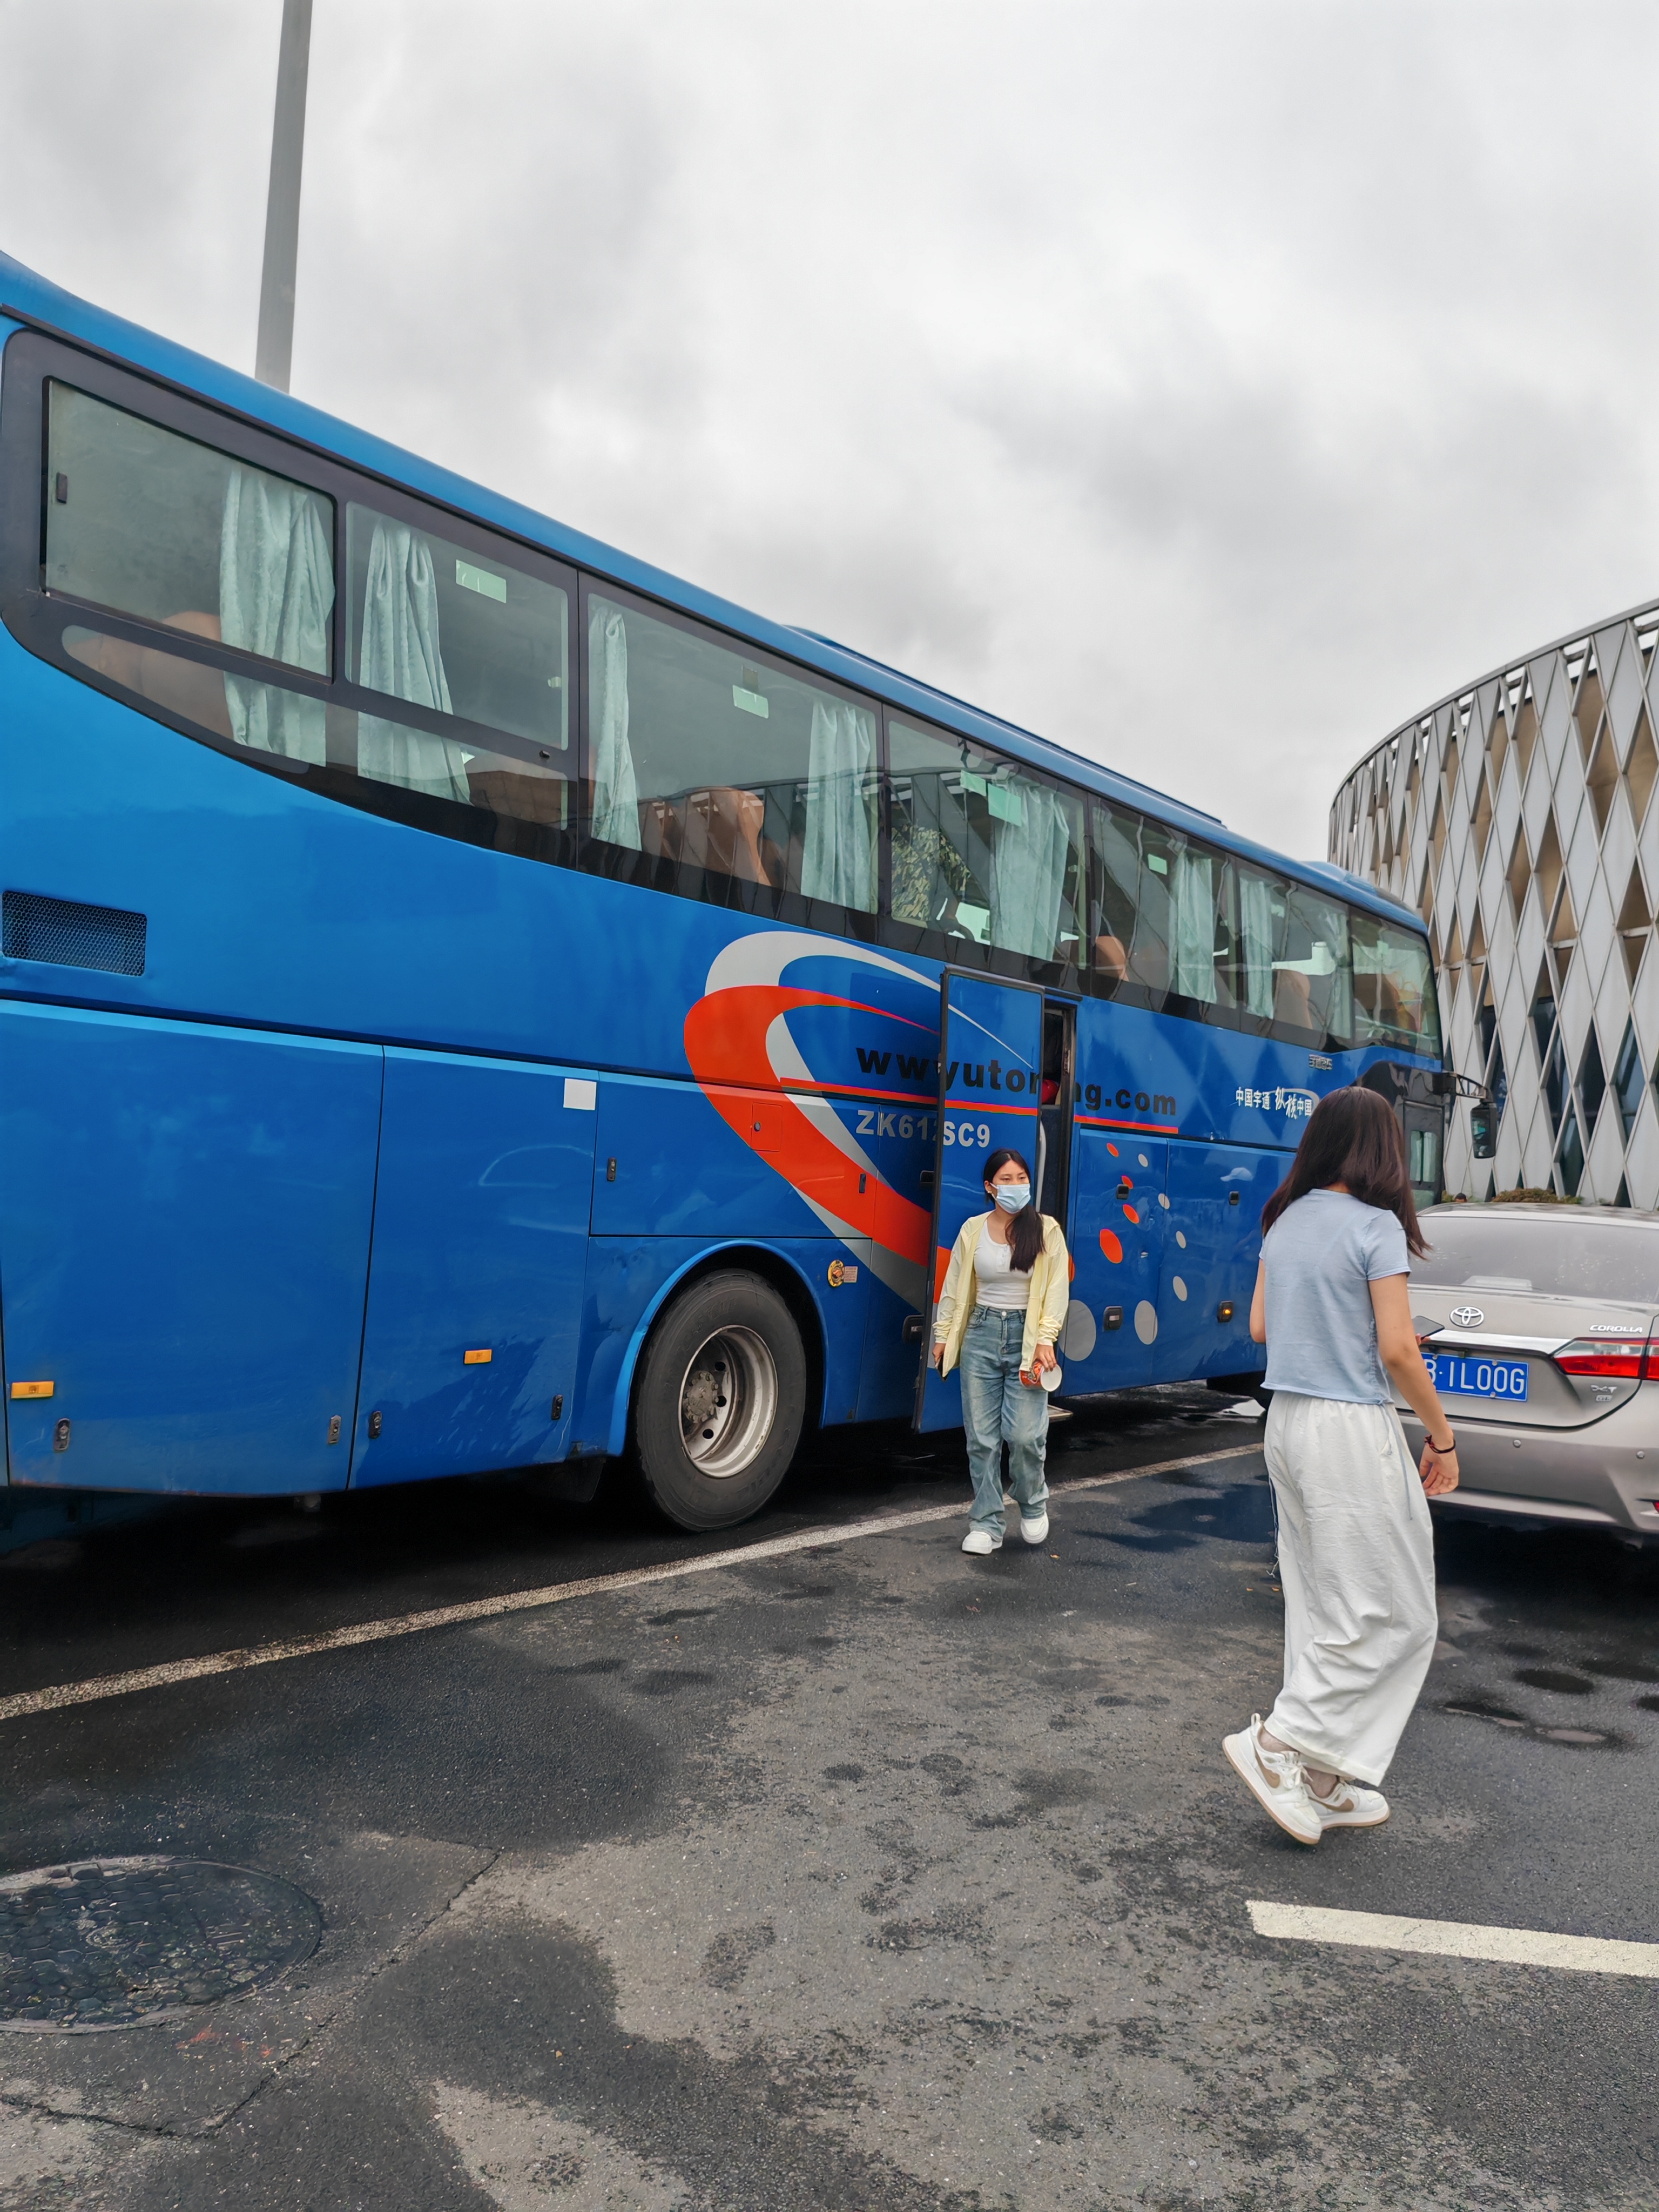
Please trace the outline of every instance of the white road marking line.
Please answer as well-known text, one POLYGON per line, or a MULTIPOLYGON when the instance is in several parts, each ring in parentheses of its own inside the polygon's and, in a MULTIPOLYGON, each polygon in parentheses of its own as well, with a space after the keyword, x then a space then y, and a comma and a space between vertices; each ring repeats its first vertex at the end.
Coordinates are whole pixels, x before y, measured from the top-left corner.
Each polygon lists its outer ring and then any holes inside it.
MULTIPOLYGON (((963 1516, 966 1499, 943 1506, 887 1515, 851 1524, 804 1531, 653 1568, 616 1572, 343 1627, 321 1633, 150 1667, 0 1698, 0 1722, 219 1674, 549 1606, 605 1591, 640 1588, 755 1560, 767 1559, 963 1516)), ((1260 1451, 1259 1442, 1054 1485, 1053 1494, 1062 1495, 1204 1465, 1260 1451)))
POLYGON ((1372 1913, 1248 1900, 1248 1908, 1255 1933, 1265 1936, 1592 1972, 1659 1979, 1659 1943, 1590 1938, 1540 1930, 1426 1920, 1372 1913))

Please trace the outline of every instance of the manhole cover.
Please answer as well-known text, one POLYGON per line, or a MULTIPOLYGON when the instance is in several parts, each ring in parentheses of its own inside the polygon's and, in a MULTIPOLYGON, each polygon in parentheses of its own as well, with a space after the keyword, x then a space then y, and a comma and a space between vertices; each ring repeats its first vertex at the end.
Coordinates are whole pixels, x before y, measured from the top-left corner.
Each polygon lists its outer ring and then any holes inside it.
POLYGON ((88 2032, 141 2025, 245 1992, 291 1968, 311 1953, 321 1932, 321 1916, 313 1900, 282 1879, 237 1867, 158 1856, 74 1862, 0 1879, 0 2028, 16 2031, 88 2032))

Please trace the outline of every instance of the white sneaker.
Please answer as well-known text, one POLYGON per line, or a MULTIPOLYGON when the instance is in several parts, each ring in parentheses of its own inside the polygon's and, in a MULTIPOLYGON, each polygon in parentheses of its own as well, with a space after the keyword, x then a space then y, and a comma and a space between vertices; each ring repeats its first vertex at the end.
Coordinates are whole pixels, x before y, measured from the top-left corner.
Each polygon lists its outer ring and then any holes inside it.
POLYGON ((1324 1826, 1316 1802, 1306 1784, 1301 1755, 1295 1752, 1273 1753, 1261 1746, 1261 1717, 1255 1714, 1248 1729, 1224 1738, 1223 1749, 1229 1760, 1269 1814, 1287 1833, 1304 1844, 1317 1844, 1324 1826))
POLYGON ((1042 1544, 1047 1539, 1049 1530, 1049 1518, 1044 1510, 1035 1516, 1022 1516, 1019 1522, 1020 1533, 1026 1544, 1035 1547, 1042 1544))
POLYGON ((962 1543, 962 1552, 975 1556, 988 1556, 1001 1547, 1002 1537, 982 1529, 971 1529, 962 1543))
POLYGON ((1344 1826, 1366 1826, 1382 1825, 1390 1818, 1390 1808, 1385 1797, 1379 1790, 1340 1779, 1325 1797, 1309 1790, 1323 1829, 1344 1826))

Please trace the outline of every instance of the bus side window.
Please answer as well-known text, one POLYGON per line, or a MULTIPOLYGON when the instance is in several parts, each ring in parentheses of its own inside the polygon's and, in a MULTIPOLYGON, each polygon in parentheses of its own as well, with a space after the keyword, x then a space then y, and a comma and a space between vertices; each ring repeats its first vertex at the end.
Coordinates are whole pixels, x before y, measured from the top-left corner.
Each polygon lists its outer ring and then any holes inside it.
MULTIPOLYGON (((586 599, 588 827, 596 860, 605 872, 686 896, 775 913, 786 895, 851 915, 875 914, 878 888, 878 774, 875 710, 810 683, 793 671, 690 623, 671 623, 595 592, 586 599)), ((836 912, 811 917, 821 927, 839 926, 836 912)))
MULTIPOLYGON (((48 454, 46 488, 46 590, 320 677, 329 674, 333 584, 333 503, 323 495, 53 380, 48 386, 48 454)), ((325 708, 320 701, 282 690, 275 713, 263 684, 152 647, 84 632, 70 648, 73 657, 152 703, 246 745, 313 763, 323 761, 325 708)))
POLYGON ((1350 913, 1356 1041, 1364 1043, 1390 1043, 1438 1056, 1441 1048, 1438 1020, 1428 947, 1421 935, 1359 910, 1350 913))
POLYGON ((1352 974, 1346 908, 1337 901, 1305 885, 1291 884, 1287 897, 1282 946, 1274 961, 1274 1023, 1293 1032, 1297 1041, 1346 1046, 1352 1035, 1352 974))
POLYGON ((1241 1013, 1265 1024, 1274 1020, 1284 980, 1274 967, 1284 945, 1289 887, 1285 881, 1241 862, 1236 866, 1237 916, 1236 991, 1241 1013))
POLYGON ((569 823, 568 594, 559 584, 527 568, 504 542, 464 545, 406 520, 354 503, 348 506, 349 677, 358 687, 455 720, 450 728, 413 727, 400 718, 357 712, 354 764, 360 777, 483 809, 512 820, 562 828, 569 823), (481 731, 500 732, 503 742, 492 744, 481 731))
POLYGON ((1135 957, 1141 979, 1154 991, 1162 986, 1169 1011, 1207 1019, 1232 1007, 1234 983, 1231 872, 1219 854, 1179 832, 1149 819, 1143 823, 1141 842, 1140 924, 1135 957))
POLYGON ((1138 918, 1140 823, 1139 817, 1122 809, 1096 801, 1091 808, 1091 961, 1099 990, 1110 996, 1130 980, 1132 949, 1135 941, 1138 918))
POLYGON ((1012 761, 963 739, 889 716, 891 921, 938 941, 945 957, 960 957, 969 946, 1021 956, 1047 975, 1087 963, 1081 940, 1085 903, 1083 805, 1078 795, 1018 769, 1012 761))

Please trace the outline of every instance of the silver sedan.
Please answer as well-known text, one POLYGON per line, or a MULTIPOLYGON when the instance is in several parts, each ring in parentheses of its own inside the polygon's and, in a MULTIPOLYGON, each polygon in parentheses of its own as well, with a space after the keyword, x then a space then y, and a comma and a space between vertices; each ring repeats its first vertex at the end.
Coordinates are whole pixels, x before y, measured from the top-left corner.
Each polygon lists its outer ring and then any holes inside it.
MULTIPOLYGON (((1659 1537, 1659 1215, 1616 1208, 1519 1204, 1431 1206, 1419 1217, 1429 1256, 1412 1263, 1412 1311, 1437 1392, 1457 1434, 1462 1486, 1437 1509, 1521 1516, 1659 1537)), ((1414 1453, 1421 1452, 1421 1425, 1402 1404, 1400 1413, 1414 1453)))

